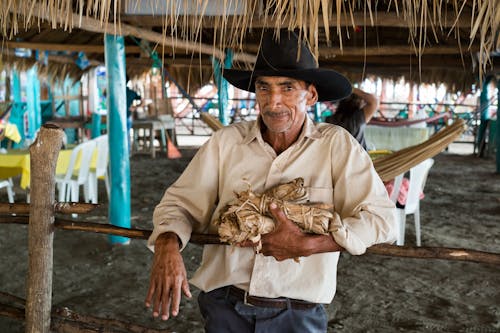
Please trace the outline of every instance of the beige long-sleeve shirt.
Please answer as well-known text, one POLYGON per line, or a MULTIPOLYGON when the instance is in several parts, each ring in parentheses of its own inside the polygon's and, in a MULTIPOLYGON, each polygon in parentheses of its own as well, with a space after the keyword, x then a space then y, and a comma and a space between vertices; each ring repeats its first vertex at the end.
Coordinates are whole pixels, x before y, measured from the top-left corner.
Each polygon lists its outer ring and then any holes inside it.
MULTIPOLYGON (((389 200, 385 187, 373 167, 370 157, 348 132, 339 127, 328 124, 315 124, 307 117, 306 122, 299 139, 285 151, 278 155, 262 138, 258 121, 238 123, 217 131, 199 150, 179 179, 169 188, 155 210, 153 217, 154 230, 147 243, 152 249, 159 234, 166 232, 176 232, 185 247, 192 232, 217 234, 217 229, 213 222, 219 215, 221 209, 235 197, 235 192, 246 190, 249 183, 255 192, 262 192, 270 187, 302 177, 307 190, 309 201, 334 204, 335 218, 330 225, 330 230, 336 242, 352 254, 362 254, 370 246, 377 243, 393 242, 396 237, 396 226, 394 218, 394 204, 389 200)), ((189 282, 206 292, 226 285, 236 285, 249 291, 251 295, 267 297, 288 297, 318 303, 331 303, 336 289, 336 275, 339 252, 323 253, 300 258, 300 262, 289 260, 279 262, 272 257, 255 254, 252 248, 242 248, 223 245, 205 245, 201 265, 189 282)))

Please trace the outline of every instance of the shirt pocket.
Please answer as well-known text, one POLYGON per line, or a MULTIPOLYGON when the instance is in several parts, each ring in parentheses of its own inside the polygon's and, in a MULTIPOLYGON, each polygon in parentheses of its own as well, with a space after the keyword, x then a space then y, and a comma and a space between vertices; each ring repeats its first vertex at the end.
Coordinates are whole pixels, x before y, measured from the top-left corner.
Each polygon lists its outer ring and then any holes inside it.
POLYGON ((333 203, 333 188, 327 187, 307 187, 307 195, 308 193, 307 199, 308 197, 307 202, 312 203, 334 204, 333 203))

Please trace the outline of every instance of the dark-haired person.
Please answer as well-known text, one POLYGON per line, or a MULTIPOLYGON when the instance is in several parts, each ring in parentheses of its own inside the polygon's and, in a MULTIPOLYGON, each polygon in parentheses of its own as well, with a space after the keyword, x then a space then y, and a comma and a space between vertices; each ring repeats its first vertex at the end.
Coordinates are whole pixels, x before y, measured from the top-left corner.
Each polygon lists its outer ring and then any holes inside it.
POLYGON ((365 136, 365 129, 367 124, 377 111, 378 101, 376 97, 357 88, 353 88, 352 94, 339 102, 334 114, 326 118, 325 121, 326 122, 340 126, 346 129, 362 146, 366 151, 367 147, 365 136))
POLYGON ((235 86, 255 93, 260 112, 258 120, 237 123, 217 131, 199 150, 179 179, 166 192, 153 215, 154 229, 148 243, 154 250, 150 284, 145 303, 153 308, 153 316, 165 320, 178 314, 181 294, 191 297, 187 276, 181 253, 188 242, 192 232, 218 234, 213 221, 217 219, 221 208, 234 199, 235 193, 246 189, 249 182, 256 193, 299 177, 303 177, 309 201, 327 203, 334 207, 328 235, 304 233, 275 206, 269 207, 276 224, 274 231, 261 236, 262 250, 256 255, 253 242, 247 241, 235 247, 224 245, 205 245, 201 265, 189 282, 201 290, 198 301, 205 323, 205 332, 326 332, 328 320, 323 304, 331 303, 336 290, 336 274, 340 251, 358 255, 374 244, 392 242, 396 239, 394 207, 368 155, 354 138, 341 128, 326 123, 316 124, 307 116, 307 109, 319 101, 339 100, 351 94, 351 84, 345 77, 332 70, 319 68, 310 51, 294 32, 282 31, 278 42, 270 32, 264 35, 253 71, 225 70, 224 77, 235 86), (297 62, 298 45, 301 57, 297 62), (299 263, 292 259, 300 257, 299 263))

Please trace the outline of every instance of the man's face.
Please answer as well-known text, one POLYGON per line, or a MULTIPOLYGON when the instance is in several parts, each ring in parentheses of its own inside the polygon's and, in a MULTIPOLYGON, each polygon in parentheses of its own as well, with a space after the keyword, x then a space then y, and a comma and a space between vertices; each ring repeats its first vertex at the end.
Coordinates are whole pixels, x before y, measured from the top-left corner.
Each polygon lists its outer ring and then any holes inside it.
POLYGON ((307 108, 312 105, 317 101, 317 92, 313 84, 308 85, 303 81, 286 77, 279 77, 261 76, 256 79, 255 85, 256 99, 260 109, 260 116, 269 131, 277 133, 300 130, 306 117, 307 108))

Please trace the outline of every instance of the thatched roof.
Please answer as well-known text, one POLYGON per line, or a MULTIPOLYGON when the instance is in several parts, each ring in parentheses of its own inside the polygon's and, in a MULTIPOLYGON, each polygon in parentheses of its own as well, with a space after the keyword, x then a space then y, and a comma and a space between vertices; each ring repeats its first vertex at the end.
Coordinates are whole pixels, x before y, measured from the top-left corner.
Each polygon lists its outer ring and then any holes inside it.
POLYGON ((104 63, 103 33, 126 35, 127 71, 136 72, 151 66, 151 60, 138 43, 156 48, 166 65, 189 67, 196 69, 212 66, 212 57, 222 59, 226 48, 234 49, 233 67, 251 68, 264 28, 282 28, 299 29, 317 56, 321 66, 335 68, 356 81, 370 74, 393 78, 404 76, 417 82, 444 82, 464 90, 486 73, 497 73, 500 66, 499 54, 500 48, 500 4, 498 0, 388 0, 370 1, 348 0, 339 1, 321 0, 296 1, 246 0, 70 0, 1 1, 0 8, 0 28, 4 39, 3 48, 29 47, 42 50, 83 51, 92 62, 104 63))

